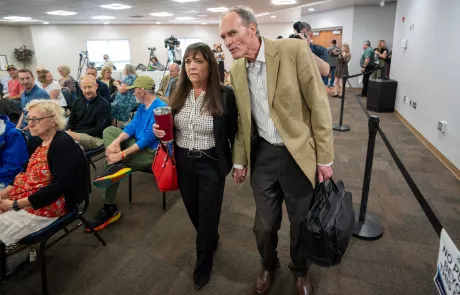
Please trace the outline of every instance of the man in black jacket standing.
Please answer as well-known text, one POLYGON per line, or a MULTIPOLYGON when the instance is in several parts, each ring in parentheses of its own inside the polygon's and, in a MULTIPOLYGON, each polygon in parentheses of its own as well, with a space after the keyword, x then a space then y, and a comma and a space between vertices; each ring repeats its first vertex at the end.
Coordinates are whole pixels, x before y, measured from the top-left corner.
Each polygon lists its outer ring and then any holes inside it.
POLYGON ((103 98, 97 94, 98 85, 95 78, 90 75, 85 75, 80 82, 80 86, 83 93, 83 97, 77 98, 73 104, 72 109, 67 126, 67 133, 75 140, 81 144, 85 150, 91 150, 103 145, 102 134, 105 128, 111 125, 111 111, 110 104, 103 98))

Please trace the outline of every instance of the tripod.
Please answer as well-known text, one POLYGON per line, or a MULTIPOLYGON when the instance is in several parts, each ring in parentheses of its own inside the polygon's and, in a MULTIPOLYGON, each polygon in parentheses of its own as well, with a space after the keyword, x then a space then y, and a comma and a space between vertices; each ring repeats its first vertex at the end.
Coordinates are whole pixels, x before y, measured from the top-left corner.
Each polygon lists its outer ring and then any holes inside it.
POLYGON ((79 80, 81 76, 82 72, 84 66, 86 66, 86 68, 90 67, 90 63, 88 55, 88 51, 83 51, 80 53, 80 57, 78 69, 77 80, 79 80))
POLYGON ((152 48, 148 48, 150 51, 149 60, 147 66, 147 70, 150 70, 152 66, 153 62, 152 61, 153 58, 156 58, 156 56, 155 52, 156 48, 154 47, 152 48))
POLYGON ((162 82, 165 74, 168 69, 168 67, 170 63, 174 63, 176 56, 175 57, 175 52, 174 47, 170 46, 170 48, 168 50, 168 56, 165 69, 162 76, 161 82, 162 82))

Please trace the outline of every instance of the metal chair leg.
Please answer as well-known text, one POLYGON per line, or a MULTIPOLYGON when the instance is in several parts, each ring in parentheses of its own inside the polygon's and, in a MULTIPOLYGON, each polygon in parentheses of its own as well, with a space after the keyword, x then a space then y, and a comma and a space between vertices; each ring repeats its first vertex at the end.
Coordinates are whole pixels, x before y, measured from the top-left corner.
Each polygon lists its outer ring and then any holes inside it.
POLYGON ((85 227, 85 228, 89 228, 91 232, 99 241, 103 246, 106 246, 107 244, 103 238, 95 231, 93 227, 91 227, 89 223, 84 217, 80 215, 79 218, 82 222, 85 227))
POLYGON ((46 254, 45 256, 46 248, 46 243, 47 239, 46 239, 41 242, 39 251, 40 253, 41 270, 42 282, 42 291, 43 295, 47 295, 48 293, 47 275, 46 262, 46 254))
POLYGON ((163 192, 163 212, 167 211, 166 210, 166 192, 163 192))
POLYGON ((132 174, 130 174, 129 177, 129 201, 131 204, 132 200, 132 174))
POLYGON ((0 242, 0 260, 1 276, 1 280, 2 282, 6 282, 6 246, 5 244, 0 242))

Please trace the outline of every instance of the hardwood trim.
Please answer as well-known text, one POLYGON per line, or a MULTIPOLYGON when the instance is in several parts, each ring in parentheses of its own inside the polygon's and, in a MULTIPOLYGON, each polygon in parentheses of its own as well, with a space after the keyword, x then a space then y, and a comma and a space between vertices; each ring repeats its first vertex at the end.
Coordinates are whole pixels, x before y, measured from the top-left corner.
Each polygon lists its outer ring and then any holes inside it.
POLYGON ((453 173, 456 178, 460 180, 460 170, 440 152, 434 145, 430 142, 414 127, 396 110, 394 110, 394 112, 397 118, 401 120, 404 125, 424 144, 446 167, 453 173))

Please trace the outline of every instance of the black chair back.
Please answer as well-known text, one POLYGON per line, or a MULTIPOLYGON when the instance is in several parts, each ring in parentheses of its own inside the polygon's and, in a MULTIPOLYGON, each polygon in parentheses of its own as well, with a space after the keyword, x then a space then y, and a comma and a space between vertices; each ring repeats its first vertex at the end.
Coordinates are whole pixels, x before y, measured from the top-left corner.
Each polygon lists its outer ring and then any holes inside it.
POLYGON ((67 104, 67 109, 71 110, 73 102, 72 97, 72 95, 69 89, 65 88, 61 88, 61 91, 63 94, 67 104))

